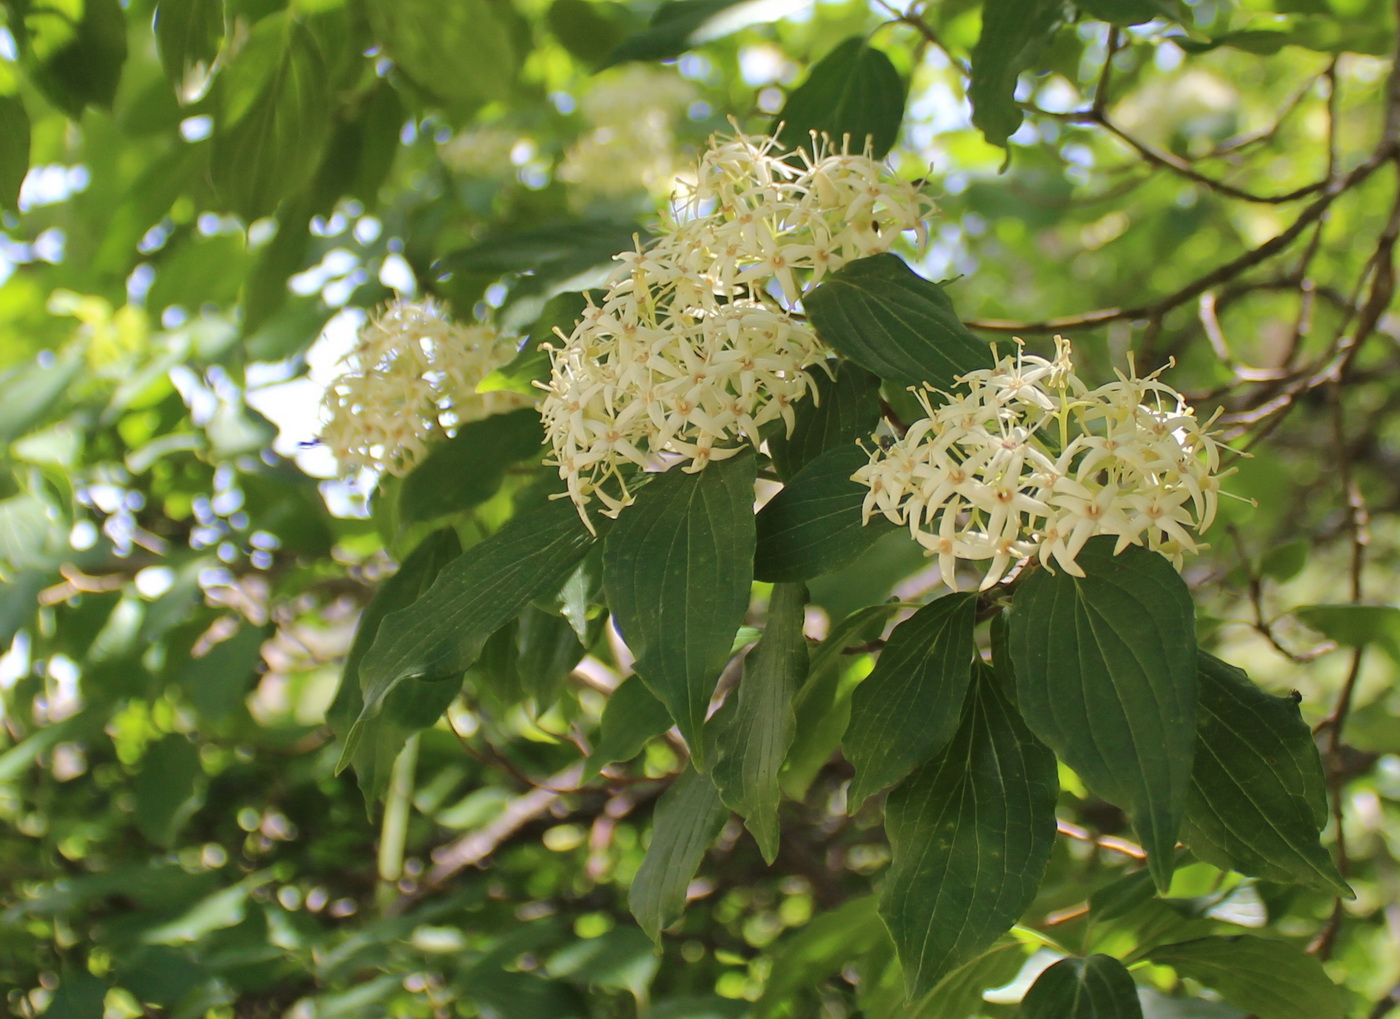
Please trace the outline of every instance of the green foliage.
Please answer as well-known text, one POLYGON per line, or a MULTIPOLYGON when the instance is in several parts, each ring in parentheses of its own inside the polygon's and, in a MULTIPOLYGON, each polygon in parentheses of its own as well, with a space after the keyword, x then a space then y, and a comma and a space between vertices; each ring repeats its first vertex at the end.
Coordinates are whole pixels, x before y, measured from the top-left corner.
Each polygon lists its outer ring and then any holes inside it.
POLYGON ((1162 892, 1169 888, 1174 849, 1182 820, 1195 750, 1197 705, 1194 609, 1186 585, 1161 557, 1133 545, 1114 556, 1112 537, 1093 538, 1077 559, 1085 577, 1039 572, 1029 577, 1019 592, 1010 619, 1009 648, 1015 670, 1017 701, 1033 731, 1089 784, 1126 809, 1147 852, 1154 879, 1162 892))
MULTIPOLYGON (((1383 0, 981 0, 909 5, 712 0, 3 0, 0 4, 0 892, 0 1013, 22 1017, 457 1016, 604 1019, 976 1019, 1184 1015, 1304 1019, 1393 1013, 1400 740, 1395 318, 1396 21, 1383 0), (476 417, 469 390, 539 396, 620 260, 709 206, 664 195, 712 133, 779 131, 779 149, 863 147, 932 200, 926 250, 908 233, 828 271, 780 323, 821 341, 799 399, 693 474, 653 450, 625 507, 569 499, 536 407, 476 417), (1166 443, 1191 422, 1148 374, 1189 396, 1222 439, 1219 512, 1197 555, 1092 537, 1075 559, 1084 576, 1016 547, 997 582, 978 592, 903 528, 856 473, 922 424, 914 386, 936 407, 1000 354, 1025 372, 1062 333, 1091 387, 1125 374, 1143 387, 1133 414, 1166 443), (346 353, 359 322, 397 291, 511 335, 516 355, 461 386, 404 476, 336 477, 313 406, 338 372, 384 370, 346 353)), ((744 285, 672 309, 686 319, 771 297, 775 219, 757 216, 726 258, 743 258, 744 285)), ((407 398, 358 410, 361 421, 413 430, 407 398)), ((1073 456, 1043 468, 1071 487, 1102 481, 1073 456)), ((1006 414, 986 421, 1010 456, 1027 455, 1006 414)), ((964 511, 1004 501, 989 484, 964 511)), ((624 413, 684 413, 646 400, 624 413)), ((681 373, 706 382, 705 351, 681 373)))

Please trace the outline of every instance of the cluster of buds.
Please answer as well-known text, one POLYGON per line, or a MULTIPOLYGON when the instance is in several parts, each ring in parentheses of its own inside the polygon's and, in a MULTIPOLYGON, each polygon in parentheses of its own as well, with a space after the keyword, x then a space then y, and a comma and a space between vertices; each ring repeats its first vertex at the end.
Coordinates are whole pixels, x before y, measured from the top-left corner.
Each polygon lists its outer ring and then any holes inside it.
POLYGON ((793 311, 805 292, 847 261, 888 250, 904 230, 921 231, 931 204, 909 184, 891 179, 876 160, 846 152, 813 155, 780 151, 774 138, 713 138, 692 185, 682 190, 656 242, 621 255, 600 304, 591 304, 562 347, 550 348, 552 369, 541 410, 555 465, 586 522, 586 506, 597 499, 606 515, 615 515, 633 500, 629 479, 638 470, 662 470, 679 464, 692 473, 733 454, 744 441, 757 447, 769 422, 779 422, 789 435, 794 425, 792 403, 816 391, 807 367, 825 364, 830 352, 793 311))
POLYGON ((395 300, 365 322, 345 359, 346 369, 327 389, 323 403, 324 427, 321 436, 345 472, 364 467, 402 476, 424 456, 430 443, 451 435, 458 425, 532 403, 529 398, 509 392, 475 393, 480 380, 514 356, 515 344, 487 324, 460 326, 432 301, 410 302, 395 300))
POLYGON ((1054 361, 1020 352, 958 379, 965 392, 944 393, 929 387, 915 393, 927 416, 914 423, 903 437, 872 452, 871 461, 852 477, 870 489, 862 507, 866 523, 877 511, 909 532, 938 561, 944 582, 955 589, 958 562, 989 562, 981 589, 992 587, 1019 561, 1034 556, 1073 575, 1084 575, 1074 560, 1089 538, 1102 534, 1117 536, 1116 554, 1131 544, 1145 545, 1180 564, 1184 555, 1200 550, 1195 536, 1211 526, 1219 498, 1220 448, 1207 423, 1199 421, 1180 393, 1159 380, 1160 371, 1139 378, 1132 366, 1115 381, 1092 390, 1074 373, 1069 343, 1058 336, 1054 361))

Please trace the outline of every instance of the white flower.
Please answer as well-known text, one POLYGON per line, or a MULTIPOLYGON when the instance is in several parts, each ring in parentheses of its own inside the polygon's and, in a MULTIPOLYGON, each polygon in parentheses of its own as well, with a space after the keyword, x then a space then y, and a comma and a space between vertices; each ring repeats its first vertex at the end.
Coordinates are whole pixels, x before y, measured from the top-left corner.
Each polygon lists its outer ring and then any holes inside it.
POLYGON ((1118 536, 1115 553, 1134 543, 1161 552, 1177 562, 1201 547, 1195 537, 1212 524, 1219 496, 1219 444, 1179 393, 1157 379, 1161 371, 1139 378, 1132 366, 1114 382, 1091 391, 1073 371, 1069 342, 1056 336, 1057 354, 1053 360, 1019 352, 957 380, 965 392, 950 395, 928 387, 915 393, 927 416, 912 424, 903 438, 872 452, 871 461, 852 477, 870 488, 863 510, 866 522, 876 511, 903 527, 939 561, 943 581, 956 590, 958 563, 990 560, 980 588, 996 585, 1014 563, 1033 556, 1082 577, 1076 556, 1090 538, 1101 533, 1118 536))
POLYGON ((345 359, 346 369, 328 388, 322 404, 326 422, 320 438, 336 456, 344 472, 363 466, 399 475, 407 473, 425 454, 430 444, 452 434, 458 425, 502 411, 530 405, 530 398, 510 392, 475 393, 476 386, 486 375, 512 358, 516 345, 488 325, 458 326, 432 301, 412 302, 396 300, 368 319, 359 331, 355 346, 345 359))
POLYGON ((588 506, 595 498, 613 516, 631 502, 633 475, 679 466, 692 472, 735 454, 744 442, 757 447, 771 429, 792 434, 795 404, 816 390, 807 370, 833 356, 794 310, 806 292, 847 261, 888 249, 904 229, 922 234, 930 203, 908 184, 888 179, 876 161, 844 152, 813 157, 780 151, 774 138, 713 138, 691 185, 681 190, 656 242, 621 254, 600 304, 591 304, 561 347, 550 348, 552 369, 540 409, 556 467, 586 523, 588 506))

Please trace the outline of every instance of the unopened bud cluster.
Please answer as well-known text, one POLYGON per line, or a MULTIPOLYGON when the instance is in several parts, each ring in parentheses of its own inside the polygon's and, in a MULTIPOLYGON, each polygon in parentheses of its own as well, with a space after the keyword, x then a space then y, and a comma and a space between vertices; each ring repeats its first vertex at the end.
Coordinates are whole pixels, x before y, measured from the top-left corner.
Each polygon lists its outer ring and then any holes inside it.
POLYGON ((458 425, 507 410, 530 405, 529 398, 509 392, 475 393, 478 382, 513 356, 515 345, 489 325, 459 325, 434 303, 396 300, 368 319, 359 332, 353 349, 346 357, 347 370, 327 388, 322 409, 326 420, 320 439, 332 450, 344 472, 364 466, 396 475, 406 474, 425 454, 430 443, 449 436, 458 425))
POLYGON ((714 138, 699 165, 694 183, 682 188, 657 240, 620 256, 600 304, 591 304, 562 347, 551 349, 552 371, 541 410, 556 466, 581 514, 596 499, 605 514, 614 515, 632 501, 630 478, 635 471, 664 469, 679 464, 690 473, 734 454, 743 442, 759 445, 765 426, 776 421, 790 435, 794 422, 792 404, 816 390, 806 368, 824 364, 830 352, 793 310, 805 292, 848 261, 887 250, 905 229, 921 232, 931 204, 909 184, 890 178, 878 161, 844 151, 817 154, 781 152, 773 138, 714 138))
POLYGON ((869 488, 863 509, 865 522, 878 512, 902 527, 938 560, 943 581, 956 590, 959 562, 987 562, 982 590, 996 584, 1015 563, 1032 556, 1083 577, 1075 558, 1090 537, 1116 535, 1115 555, 1131 544, 1144 545, 1180 563, 1184 554, 1198 551, 1197 535, 1209 528, 1217 510, 1220 473, 1219 444, 1179 393, 1158 379, 1160 371, 1140 378, 1132 368, 1112 382, 1091 390, 1074 372, 1069 343, 1058 336, 1055 360, 1022 353, 998 359, 995 367, 962 375, 960 393, 942 393, 928 386, 915 394, 927 416, 915 422, 901 439, 872 451, 871 461, 852 477, 869 488))

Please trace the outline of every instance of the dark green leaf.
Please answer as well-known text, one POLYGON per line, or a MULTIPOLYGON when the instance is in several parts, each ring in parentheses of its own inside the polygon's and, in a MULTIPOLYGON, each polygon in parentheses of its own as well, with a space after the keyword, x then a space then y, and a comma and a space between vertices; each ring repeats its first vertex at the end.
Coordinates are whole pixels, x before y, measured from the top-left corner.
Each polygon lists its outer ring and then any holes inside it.
POLYGON ((673 723, 666 708, 646 687, 636 675, 625 679, 611 694, 601 719, 598 739, 586 763, 582 780, 586 782, 597 776, 602 767, 610 763, 629 760, 639 752, 647 741, 669 729, 673 723))
MULTIPOLYGON (((446 527, 424 539, 404 561, 397 572, 383 584, 361 614, 353 641, 345 662, 338 691, 326 714, 326 721, 338 738, 347 742, 364 707, 363 686, 360 665, 373 645, 381 624, 389 615, 412 605, 428 590, 442 569, 461 554, 461 547, 454 531, 446 527)), ((392 763, 413 731, 395 723, 387 714, 382 713, 363 726, 355 747, 345 746, 338 768, 353 762, 368 803, 372 802, 387 785, 392 763)), ((404 695, 409 700, 422 700, 423 690, 404 695)), ((438 683, 438 687, 456 692, 450 684, 438 683)))
POLYGON ((244 624, 235 634, 215 645, 202 657, 186 659, 172 675, 203 721, 218 724, 244 712, 244 700, 257 681, 262 663, 261 650, 263 643, 275 634, 275 628, 244 624))
POLYGON ((205 90, 224 37, 225 19, 223 0, 162 0, 157 7, 155 17, 155 34, 162 65, 167 79, 182 102, 190 102, 199 98, 205 90))
POLYGON ((807 593, 801 584, 777 584, 773 589, 763 636, 745 660, 743 676, 737 691, 737 705, 718 734, 718 751, 713 777, 727 807, 740 815, 758 843, 766 862, 771 865, 776 858, 779 836, 778 808, 781 798, 778 776, 793 737, 795 719, 792 699, 808 673, 808 651, 803 629, 807 593))
POLYGON ((507 21, 489 0, 454 0, 449 4, 438 0, 369 0, 367 6, 372 28, 400 73, 440 101, 471 107, 486 101, 509 98, 521 59, 507 21))
POLYGON ((533 698, 542 711, 557 700, 563 684, 586 652, 567 619, 528 604, 520 616, 516 637, 518 653, 516 665, 523 693, 533 698))
POLYGON ((660 931, 680 917, 684 909, 687 889, 709 845, 718 834, 728 814, 713 783, 692 768, 688 768, 661 797, 655 812, 651 840, 629 892, 629 905, 640 926, 654 941, 659 940, 660 931))
POLYGON ((9 18, 9 27, 14 30, 31 79, 69 116, 77 119, 88 104, 111 109, 127 54, 126 19, 119 0, 88 0, 78 5, 51 0, 35 0, 23 6, 24 15, 9 18))
POLYGON ((620 4, 587 0, 555 0, 548 10, 547 21, 551 31, 567 51, 577 59, 590 66, 600 66, 624 39, 625 31, 621 23, 627 11, 620 4))
POLYGON ((1097 954, 1084 958, 1066 958, 1046 969, 1037 979, 1023 1000, 1018 1015, 1023 1019, 1141 1019, 1142 1013, 1133 978, 1121 962, 1110 956, 1097 954))
POLYGON ((204 777, 198 748, 183 734, 170 734, 159 740, 146 751, 133 790, 135 799, 134 820, 138 829, 149 841, 163 848, 171 848, 180 829, 198 806, 198 796, 204 777))
POLYGON ((257 59, 258 68, 266 58, 265 49, 281 44, 265 77, 258 75, 256 66, 248 68, 237 92, 232 92, 215 135, 210 178, 229 208, 249 222, 272 212, 282 199, 300 190, 310 181, 330 119, 330 99, 325 68, 316 41, 300 22, 268 19, 257 27, 264 35, 255 51, 240 54, 240 61, 257 59))
POLYGON ((611 52, 605 66, 638 60, 665 60, 678 56, 694 47, 729 34, 759 19, 769 20, 773 5, 767 0, 669 0, 657 7, 648 28, 627 38, 611 52))
POLYGON ((956 377, 976 369, 992 367, 992 349, 963 326, 943 288, 915 274, 897 255, 885 253, 851 262, 825 279, 805 300, 806 309, 821 338, 844 355, 887 380, 907 387, 928 383, 947 391, 954 386, 956 377))
POLYGON ((556 263, 586 260, 590 263, 607 264, 617 252, 633 249, 638 237, 643 243, 650 235, 636 225, 609 220, 584 220, 548 224, 541 227, 490 236, 481 242, 445 255, 433 265, 433 271, 440 275, 452 273, 476 273, 503 274, 537 270, 556 263))
POLYGON ((20 189, 29 167, 30 140, 30 123, 22 102, 16 96, 0 95, 0 139, 4 139, 0 146, 0 207, 17 210, 20 189))
POLYGON ((1092 538, 1076 558, 1086 577, 1039 569, 1026 576, 1017 591, 1010 620, 1009 644, 1016 676, 1018 703, 1032 729, 1097 792, 1127 811, 1148 856, 1158 889, 1168 888, 1191 772, 1195 738, 1197 676, 1194 607, 1186 585, 1164 557, 1135 545, 1114 556, 1115 537, 1092 538))
POLYGON ((853 362, 829 362, 835 369, 834 378, 817 369, 812 370, 817 390, 816 399, 798 402, 795 412, 795 427, 790 438, 780 435, 770 440, 769 444, 774 463, 783 479, 789 479, 823 452, 869 438, 878 425, 881 414, 878 378, 853 362))
POLYGON ((489 499, 498 490, 507 470, 514 464, 540 452, 543 439, 539 415, 534 409, 523 409, 494 415, 462 425, 453 438, 437 445, 403 481, 398 490, 398 520, 403 529, 469 509, 489 499))
POLYGON ((774 582, 803 582, 850 564, 895 526, 878 514, 862 525, 862 506, 869 489, 851 479, 851 475, 870 460, 863 448, 851 443, 827 451, 806 464, 758 514, 757 551, 753 570, 758 580, 774 582))
POLYGON ((981 34, 971 56, 971 69, 967 95, 973 107, 972 121, 991 144, 1005 147, 1008 139, 1020 126, 1024 115, 1014 100, 1018 75, 1033 66, 1062 16, 1064 8, 1063 0, 987 0, 984 4, 981 34))
POLYGON ((881 912, 896 943, 911 998, 927 992, 952 971, 985 951, 1017 920, 1035 896, 1055 838, 1058 784, 1055 757, 1036 740, 989 674, 972 685, 960 729, 945 750, 890 793, 885 807, 892 858, 881 900, 881 912))
POLYGON ((1146 957, 1155 964, 1167 966, 1219 993, 1225 1000, 1264 1019, 1342 1019, 1345 1013, 1341 994, 1318 959, 1293 944, 1246 935, 1205 938, 1153 948, 1146 957))
POLYGON ((731 655, 732 642, 748 607, 755 542, 752 506, 756 458, 746 451, 692 475, 674 469, 649 482, 615 524, 604 545, 604 585, 609 605, 623 637, 635 655, 635 671, 672 714, 700 769, 705 767, 701 730, 717 680, 731 655))
POLYGON ((786 148, 812 147, 812 132, 827 135, 837 151, 843 147, 843 138, 849 137, 849 152, 862 152, 868 139, 874 158, 884 158, 895 142, 904 111, 905 85, 886 54, 870 46, 864 36, 855 36, 840 43, 810 70, 806 81, 789 95, 772 128, 786 148))
POLYGON ((843 744, 845 755, 857 772, 848 794, 849 809, 853 812, 872 794, 896 783, 943 748, 958 730, 976 651, 974 636, 976 597, 970 594, 951 594, 930 603, 894 629, 872 673, 854 690, 851 702, 851 718, 843 744))
POLYGON ((1328 819, 1325 775, 1315 743, 1294 699, 1270 695, 1250 682, 1245 673, 1201 651, 1199 658, 1199 723, 1197 748, 1187 805, 1184 839, 1196 856, 1219 867, 1282 883, 1299 882, 1350 897, 1351 891, 1317 838, 1328 819))
POLYGON ((585 528, 571 501, 554 499, 538 509, 513 517, 504 527, 445 566, 425 593, 415 603, 386 615, 359 669, 363 705, 347 739, 341 766, 353 753, 359 728, 378 713, 387 695, 404 680, 417 679, 430 682, 458 678, 475 662, 486 640, 534 599, 558 589, 596 539, 585 528))
POLYGON ((47 1019, 103 1019, 105 1011, 104 1001, 108 988, 104 981, 83 969, 64 967, 48 1006, 41 1015, 47 1019))

